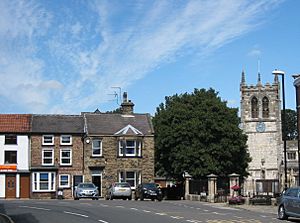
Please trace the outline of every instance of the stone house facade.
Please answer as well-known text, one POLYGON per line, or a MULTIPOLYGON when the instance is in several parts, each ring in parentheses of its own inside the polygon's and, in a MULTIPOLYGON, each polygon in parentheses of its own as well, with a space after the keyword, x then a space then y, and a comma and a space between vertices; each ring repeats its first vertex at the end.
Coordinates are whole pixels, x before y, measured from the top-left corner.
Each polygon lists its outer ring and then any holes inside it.
POLYGON ((151 122, 151 118, 149 114, 137 114, 133 113, 133 108, 134 104, 130 101, 128 101, 126 95, 121 106, 122 114, 92 113, 84 113, 83 115, 85 122, 84 153, 84 180, 93 182, 99 189, 100 196, 105 197, 109 185, 114 182, 122 182, 124 181, 129 182, 133 190, 141 182, 154 182, 154 131, 151 122))
POLYGON ((250 163, 248 168, 249 176, 244 182, 243 189, 244 194, 252 196, 253 194, 267 192, 279 193, 281 189, 281 182, 282 174, 281 167, 283 158, 283 149, 281 127, 281 113, 280 84, 276 75, 272 84, 266 83, 264 86, 261 82, 260 74, 258 74, 258 80, 256 85, 247 85, 245 79, 245 75, 243 71, 242 76, 242 80, 240 84, 241 102, 240 110, 241 114, 241 128, 248 137, 247 146, 252 160, 250 163))
POLYGON ((83 181, 83 142, 82 140, 84 135, 83 128, 84 125, 82 116, 78 115, 33 115, 32 118, 31 141, 31 198, 55 198, 58 189, 63 188, 65 198, 71 198, 73 195, 73 189, 78 183, 83 181))
MULTIPOLYGON (((288 180, 287 178, 288 187, 298 186, 299 184, 299 166, 298 159, 299 161, 298 152, 298 141, 296 140, 287 140, 287 156, 286 154, 287 160, 287 174, 288 180)), ((282 175, 282 181, 284 181, 284 175, 282 175)), ((282 167, 282 172, 284 172, 283 165, 282 167)))

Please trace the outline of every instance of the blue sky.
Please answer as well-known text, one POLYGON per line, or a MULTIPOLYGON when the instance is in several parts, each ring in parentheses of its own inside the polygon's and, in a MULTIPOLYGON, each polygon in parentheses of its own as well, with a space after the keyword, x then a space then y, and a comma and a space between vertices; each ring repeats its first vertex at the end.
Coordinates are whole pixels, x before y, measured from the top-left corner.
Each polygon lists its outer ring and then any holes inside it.
POLYGON ((273 82, 272 70, 277 68, 286 71, 286 107, 295 109, 295 91, 291 74, 300 73, 300 0, 253 0, 249 1, 233 0, 210 1, 204 0, 188 1, 184 0, 168 1, 128 0, 90 1, 70 0, 52 0, 34 1, 0 0, 0 75, 2 82, 0 90, 0 105, 1 113, 47 113, 78 114, 82 111, 93 111, 98 108, 102 111, 115 110, 118 106, 114 93, 119 93, 119 86, 122 92, 128 92, 128 96, 135 104, 135 112, 154 114, 157 106, 164 101, 165 96, 190 92, 195 88, 214 88, 230 107, 239 107, 240 99, 239 87, 242 69, 246 74, 247 84, 257 84, 258 61, 259 59, 262 83, 273 82))

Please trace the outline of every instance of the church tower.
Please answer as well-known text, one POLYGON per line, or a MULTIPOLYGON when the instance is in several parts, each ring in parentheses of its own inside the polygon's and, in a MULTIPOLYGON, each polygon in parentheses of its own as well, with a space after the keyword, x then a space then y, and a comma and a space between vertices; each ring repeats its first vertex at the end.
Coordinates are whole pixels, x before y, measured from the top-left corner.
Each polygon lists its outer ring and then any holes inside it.
POLYGON ((244 191, 245 195, 252 195, 257 193, 270 192, 276 193, 280 191, 280 185, 281 173, 280 169, 282 160, 282 143, 281 120, 281 115, 280 86, 276 75, 272 84, 266 83, 264 86, 261 81, 260 73, 258 73, 257 85, 247 85, 244 71, 243 71, 240 85, 241 101, 240 107, 241 117, 241 128, 248 137, 247 146, 252 160, 249 164, 248 170, 249 174, 248 178, 244 182, 244 191))

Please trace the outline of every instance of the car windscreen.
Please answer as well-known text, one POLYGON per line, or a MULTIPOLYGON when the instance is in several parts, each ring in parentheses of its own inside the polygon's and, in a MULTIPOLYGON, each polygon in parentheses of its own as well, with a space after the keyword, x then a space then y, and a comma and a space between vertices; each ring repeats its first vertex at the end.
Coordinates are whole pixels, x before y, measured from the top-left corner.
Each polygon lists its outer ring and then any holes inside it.
POLYGON ((143 187, 149 189, 156 189, 156 187, 157 189, 156 184, 148 183, 150 184, 144 184, 143 187))
POLYGON ((81 188, 94 188, 95 187, 94 184, 79 184, 78 187, 81 188))
POLYGON ((130 188, 130 185, 127 183, 117 183, 116 182, 115 187, 130 188))

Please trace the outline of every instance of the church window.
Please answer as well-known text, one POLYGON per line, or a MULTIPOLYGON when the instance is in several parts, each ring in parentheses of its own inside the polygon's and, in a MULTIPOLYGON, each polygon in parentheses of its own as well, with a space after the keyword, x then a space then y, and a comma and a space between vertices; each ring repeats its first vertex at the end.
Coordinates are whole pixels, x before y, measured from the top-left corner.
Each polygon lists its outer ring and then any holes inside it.
POLYGON ((263 112, 262 114, 263 118, 268 118, 269 116, 269 101, 267 97, 264 97, 262 101, 262 108, 263 108, 262 112, 263 112))
POLYGON ((253 97, 251 101, 251 114, 252 118, 258 118, 258 101, 256 97, 253 97))

